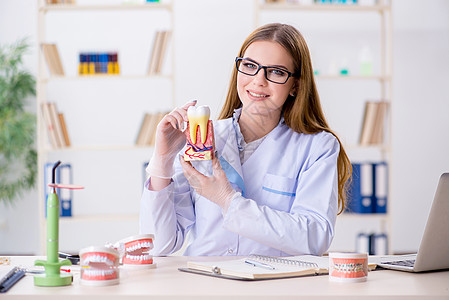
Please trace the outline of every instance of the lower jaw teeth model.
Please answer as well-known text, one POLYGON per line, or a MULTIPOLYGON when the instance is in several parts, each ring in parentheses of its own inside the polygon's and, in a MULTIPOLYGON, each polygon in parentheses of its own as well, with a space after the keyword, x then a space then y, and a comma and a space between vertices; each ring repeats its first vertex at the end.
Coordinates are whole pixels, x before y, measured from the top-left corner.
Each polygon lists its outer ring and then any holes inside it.
POLYGON ((119 283, 119 253, 117 250, 101 246, 94 246, 85 248, 80 251, 80 262, 81 268, 80 279, 80 283, 84 285, 99 286, 114 285, 119 283))

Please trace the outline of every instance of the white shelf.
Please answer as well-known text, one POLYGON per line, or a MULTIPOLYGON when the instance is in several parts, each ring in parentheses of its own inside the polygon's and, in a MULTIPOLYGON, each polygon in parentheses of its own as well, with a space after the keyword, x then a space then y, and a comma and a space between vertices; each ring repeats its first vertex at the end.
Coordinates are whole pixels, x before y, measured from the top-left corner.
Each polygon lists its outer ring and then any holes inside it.
POLYGON ((367 76, 361 75, 336 75, 316 74, 318 75, 314 75, 316 79, 325 80, 359 80, 364 81, 362 80, 371 81, 381 81, 379 82, 386 81, 390 81, 391 77, 390 76, 374 75, 367 76))
POLYGON ((390 5, 364 5, 352 4, 354 5, 346 4, 316 4, 306 5, 291 3, 265 3, 263 4, 259 4, 259 8, 263 10, 286 10, 309 11, 353 11, 357 12, 366 11, 377 12, 381 13, 386 10, 390 9, 390 5))
POLYGON ((38 79, 40 83, 46 83, 50 81, 64 80, 65 81, 73 81, 102 80, 162 80, 173 80, 173 75, 166 75, 162 74, 154 75, 123 75, 119 74, 115 75, 107 75, 96 74, 92 75, 77 75, 55 76, 45 77, 38 79))
POLYGON ((60 4, 46 5, 38 9, 42 12, 59 11, 88 11, 99 10, 104 11, 111 10, 121 10, 119 11, 128 10, 143 10, 148 9, 152 10, 157 9, 171 10, 172 8, 171 4, 151 3, 147 3, 143 4, 127 4, 105 5, 89 5, 67 4, 60 4))

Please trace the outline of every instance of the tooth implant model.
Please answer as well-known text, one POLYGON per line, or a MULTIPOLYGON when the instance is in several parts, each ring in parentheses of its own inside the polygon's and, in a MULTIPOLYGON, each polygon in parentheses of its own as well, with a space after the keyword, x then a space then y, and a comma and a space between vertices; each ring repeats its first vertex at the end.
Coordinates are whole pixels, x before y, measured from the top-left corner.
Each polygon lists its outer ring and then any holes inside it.
POLYGON ((214 153, 214 137, 212 121, 209 120, 210 114, 210 108, 207 106, 199 106, 201 107, 190 106, 187 111, 188 119, 186 132, 187 142, 187 147, 184 154, 185 161, 200 160, 212 160, 214 153))

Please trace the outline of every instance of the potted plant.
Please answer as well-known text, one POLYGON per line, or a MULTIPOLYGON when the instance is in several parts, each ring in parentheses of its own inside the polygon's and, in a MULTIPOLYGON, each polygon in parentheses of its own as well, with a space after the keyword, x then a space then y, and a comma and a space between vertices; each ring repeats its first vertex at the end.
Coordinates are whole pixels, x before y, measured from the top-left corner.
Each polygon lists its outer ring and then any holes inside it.
POLYGON ((34 186, 36 179, 37 155, 35 149, 35 115, 25 111, 24 107, 28 96, 35 95, 35 79, 33 75, 24 68, 22 58, 30 47, 25 38, 11 45, 0 45, 0 202, 11 203, 26 190, 30 189, 34 186))

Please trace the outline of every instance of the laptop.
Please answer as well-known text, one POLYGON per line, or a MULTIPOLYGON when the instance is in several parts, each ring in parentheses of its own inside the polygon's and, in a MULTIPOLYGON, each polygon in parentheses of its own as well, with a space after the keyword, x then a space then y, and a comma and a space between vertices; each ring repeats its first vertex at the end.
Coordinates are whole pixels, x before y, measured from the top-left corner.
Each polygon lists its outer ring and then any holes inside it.
POLYGON ((427 221, 425 229, 417 254, 402 256, 390 256, 388 261, 383 261, 377 265, 384 268, 412 272, 420 272, 437 270, 449 268, 449 173, 443 173, 440 178, 429 215, 427 221))

